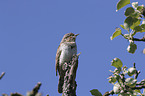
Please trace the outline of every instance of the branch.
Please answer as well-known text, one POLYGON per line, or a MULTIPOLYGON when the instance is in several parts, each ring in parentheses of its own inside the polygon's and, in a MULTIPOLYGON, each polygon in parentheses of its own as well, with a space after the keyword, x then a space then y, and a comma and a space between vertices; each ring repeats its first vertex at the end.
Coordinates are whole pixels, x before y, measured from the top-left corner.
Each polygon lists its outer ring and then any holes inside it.
MULTIPOLYGON (((137 69, 134 75, 134 78, 137 79, 137 78, 140 73, 140 69, 138 72, 137 69)), ((134 62, 133 67, 136 68, 135 64, 136 65, 134 62)))
POLYGON ((28 94, 30 94, 27 96, 36 96, 36 95, 38 92, 40 88, 41 84, 41 82, 38 82, 36 86, 34 87, 32 91, 27 93, 28 94))
MULTIPOLYGON (((21 94, 16 92, 17 93, 11 93, 10 96, 24 96, 22 95, 21 94)), ((9 96, 8 94, 2 94, 2 96, 9 96)))
POLYGON ((141 85, 136 87, 130 88, 133 90, 145 88, 145 85, 141 85))
POLYGON ((104 92, 106 93, 102 96, 107 96, 115 94, 113 90, 109 91, 111 92, 104 92))
MULTIPOLYGON (((36 96, 36 95, 39 96, 38 94, 38 91, 39 91, 41 84, 39 81, 36 86, 33 88, 33 90, 29 92, 27 92, 27 96, 36 96)), ((23 96, 23 95, 21 95, 20 93, 17 93, 17 92, 16 93, 11 93, 11 95, 10 96, 23 96)), ((2 96, 8 96, 7 94, 2 94, 2 96)), ((49 96, 48 94, 47 96, 49 96)), ((40 95, 41 96, 41 95, 40 95)))
POLYGON ((65 67, 66 71, 64 78, 63 91, 63 96, 76 96, 76 89, 77 85, 75 80, 76 76, 77 66, 78 68, 78 58, 80 54, 76 55, 74 55, 71 62, 67 64, 66 62, 66 69, 65 67))
POLYGON ((11 93, 11 96, 24 96, 18 93, 11 93))
POLYGON ((145 42, 145 37, 144 37, 140 39, 136 38, 131 39, 134 41, 141 41, 145 42))
POLYGON ((2 79, 5 74, 5 72, 2 72, 1 76, 0 77, 0 81, 2 79))

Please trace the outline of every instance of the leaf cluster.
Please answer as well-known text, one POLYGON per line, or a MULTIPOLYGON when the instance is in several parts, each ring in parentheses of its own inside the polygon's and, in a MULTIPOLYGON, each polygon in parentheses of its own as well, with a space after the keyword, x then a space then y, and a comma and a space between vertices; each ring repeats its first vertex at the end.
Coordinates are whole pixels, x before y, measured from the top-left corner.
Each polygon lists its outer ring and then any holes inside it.
MULTIPOLYGON (((118 94, 120 96, 130 96, 145 95, 144 91, 142 94, 140 90, 140 89, 145 88, 140 86, 144 86, 145 83, 145 79, 140 82, 137 82, 137 78, 139 73, 141 72, 139 70, 138 72, 135 66, 135 63, 133 67, 127 68, 125 65, 123 68, 123 64, 122 62, 119 58, 115 58, 111 61, 111 65, 115 67, 115 70, 113 71, 110 70, 111 73, 112 71, 112 75, 107 79, 109 79, 109 83, 113 84, 113 90, 110 92, 114 92, 111 94, 118 94), (143 82, 144 82, 144 83, 140 83, 143 82)), ((105 96, 107 96, 106 94, 105 96)))
MULTIPOLYGON (((114 58, 111 62, 111 66, 113 66, 116 68, 112 71, 110 70, 111 74, 112 73, 110 77, 109 75, 109 83, 113 84, 113 90, 106 92, 103 96, 107 96, 115 94, 118 94, 118 96, 145 96, 145 89, 142 93, 141 90, 141 89, 145 88, 145 79, 139 82, 137 82, 138 74, 139 76, 140 71, 137 70, 134 63, 133 67, 127 68, 125 65, 124 67, 122 61, 118 58, 114 58)), ((141 38, 142 39, 134 38, 138 32, 139 33, 145 32, 145 19, 144 21, 145 14, 145 10, 144 5, 138 5, 138 2, 136 2, 130 3, 130 0, 119 0, 119 2, 117 4, 117 11, 129 4, 132 5, 126 9, 124 14, 126 17, 123 24, 120 25, 121 28, 116 28, 115 31, 110 38, 112 40, 118 36, 120 36, 120 34, 123 38, 128 40, 129 42, 129 46, 128 44, 127 51, 130 53, 134 54, 138 46, 133 42, 138 41, 144 41, 145 43, 145 37, 141 38), (123 29, 125 32, 125 33, 122 31, 123 29)), ((90 91, 93 96, 101 96, 103 95, 96 89, 94 89, 90 91)), ((145 53, 145 49, 144 48, 143 53, 145 53)))
POLYGON ((116 28, 115 32, 114 32, 110 38, 112 40, 116 37, 120 35, 124 37, 125 40, 126 38, 129 42, 129 46, 128 44, 127 50, 128 52, 133 54, 133 52, 134 54, 137 48, 137 45, 133 42, 136 41, 145 41, 144 37, 143 39, 137 39, 135 38, 134 40, 134 36, 138 33, 141 32, 139 33, 145 32, 145 20, 144 18, 145 14, 145 10, 144 5, 138 5, 138 2, 136 2, 130 3, 130 0, 120 0, 117 4, 117 11, 124 7, 125 6, 129 4, 132 6, 130 7, 128 7, 125 11, 124 15, 126 16, 126 19, 125 19, 123 24, 120 25, 121 28, 116 28), (121 31, 124 30, 125 32, 125 33, 121 31))

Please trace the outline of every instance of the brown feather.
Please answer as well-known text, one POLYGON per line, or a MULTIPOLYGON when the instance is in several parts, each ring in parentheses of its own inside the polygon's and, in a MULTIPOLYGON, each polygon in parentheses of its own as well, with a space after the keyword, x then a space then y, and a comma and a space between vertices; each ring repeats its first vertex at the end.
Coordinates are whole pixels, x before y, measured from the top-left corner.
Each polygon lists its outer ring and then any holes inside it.
POLYGON ((57 69, 59 73, 59 58, 61 53, 60 49, 59 51, 60 45, 57 50, 55 61, 55 65, 56 75, 57 77, 57 69))

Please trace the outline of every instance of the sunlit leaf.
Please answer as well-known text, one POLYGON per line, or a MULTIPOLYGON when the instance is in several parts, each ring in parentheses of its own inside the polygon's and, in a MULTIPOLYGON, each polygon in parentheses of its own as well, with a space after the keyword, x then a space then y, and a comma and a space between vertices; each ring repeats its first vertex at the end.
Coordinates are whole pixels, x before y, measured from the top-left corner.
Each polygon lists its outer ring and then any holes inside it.
POLYGON ((134 92, 138 93, 142 93, 141 92, 139 89, 137 89, 135 90, 134 91, 134 92))
POLYGON ((123 67, 121 66, 123 65, 121 60, 118 58, 114 58, 111 62, 111 66, 113 66, 117 68, 123 67))
POLYGON ((138 11, 142 12, 144 7, 143 5, 139 6, 137 8, 138 11))
POLYGON ((131 34, 125 34, 122 36, 126 39, 129 39, 130 35, 131 34))
POLYGON ((127 78, 125 81, 125 83, 126 85, 131 87, 135 87, 136 85, 137 80, 132 78, 127 78))
POLYGON ((117 79, 115 77, 111 76, 110 75, 109 82, 110 83, 115 83, 117 79))
POLYGON ((125 25, 119 25, 124 29, 125 29, 124 26, 125 25))
POLYGON ((116 30, 110 38, 112 40, 116 37, 120 35, 121 35, 121 29, 120 28, 116 28, 116 30))
POLYGON ((138 5, 138 2, 133 2, 132 5, 133 8, 137 9, 138 5))
POLYGON ((91 94, 94 96, 102 96, 102 94, 97 90, 99 89, 92 89, 94 90, 90 90, 91 94))
POLYGON ((120 86, 118 82, 114 84, 113 90, 115 94, 119 93, 120 89, 119 91, 120 87, 120 86))
POLYGON ((130 0, 120 0, 117 4, 117 11, 127 5, 130 4, 130 0))
POLYGON ((136 72, 136 69, 133 67, 132 67, 128 69, 128 74, 129 76, 133 76, 136 72))

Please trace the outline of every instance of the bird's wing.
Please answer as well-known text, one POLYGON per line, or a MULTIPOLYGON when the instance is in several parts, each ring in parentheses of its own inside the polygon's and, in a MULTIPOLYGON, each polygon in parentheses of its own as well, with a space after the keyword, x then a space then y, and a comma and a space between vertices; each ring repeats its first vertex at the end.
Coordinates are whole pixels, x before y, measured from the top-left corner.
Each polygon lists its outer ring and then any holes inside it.
POLYGON ((61 53, 60 46, 59 46, 57 50, 55 61, 55 65, 56 75, 57 77, 57 69, 59 73, 59 58, 61 53))

